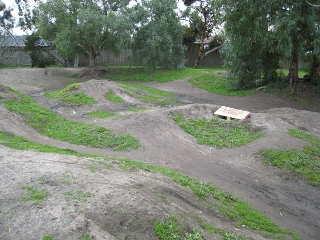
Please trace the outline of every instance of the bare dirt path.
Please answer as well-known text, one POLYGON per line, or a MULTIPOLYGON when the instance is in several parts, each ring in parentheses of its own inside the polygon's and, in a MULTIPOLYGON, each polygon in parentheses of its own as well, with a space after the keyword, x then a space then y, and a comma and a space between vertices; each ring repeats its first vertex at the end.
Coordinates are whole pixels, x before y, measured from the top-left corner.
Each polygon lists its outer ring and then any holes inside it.
MULTIPOLYGON (((82 114, 91 109, 85 108, 75 108, 70 111, 60 111, 68 119, 96 124, 113 130, 118 133, 128 133, 139 139, 143 149, 130 152, 117 152, 106 149, 96 149, 78 146, 55 140, 41 135, 26 125, 21 118, 0 106, 0 129, 22 136, 36 142, 88 153, 94 153, 137 160, 174 169, 201 180, 209 182, 243 199, 267 215, 281 227, 290 229, 299 234, 302 239, 317 239, 320 231, 320 188, 311 186, 285 172, 263 164, 261 159, 255 157, 258 152, 264 148, 291 149, 299 149, 308 143, 292 137, 287 134, 287 128, 296 128, 308 131, 320 137, 320 116, 318 103, 306 105, 300 104, 296 101, 266 94, 261 92, 249 97, 226 97, 207 93, 201 90, 193 88, 186 80, 179 80, 168 83, 162 83, 152 82, 143 84, 174 93, 186 105, 169 108, 155 108, 142 112, 127 114, 123 118, 97 120, 88 117, 82 114), (266 136, 247 145, 233 149, 217 149, 197 144, 195 139, 181 130, 170 118, 172 114, 182 112, 187 116, 198 117, 210 117, 220 105, 251 111, 252 115, 250 120, 253 125, 265 129, 266 136)), ((39 69, 0 70, 0 84, 12 87, 23 93, 30 95, 41 105, 57 111, 64 108, 55 102, 44 98, 41 93, 50 89, 56 89, 64 87, 64 83, 73 80, 65 76, 70 72, 83 71, 72 69, 59 69, 47 71, 39 69)), ((86 81, 82 85, 88 95, 101 99, 108 87, 112 87, 113 81, 86 81)), ((110 109, 123 113, 123 108, 109 105, 110 109)), ((106 107, 107 102, 100 102, 92 108, 106 107)), ((0 147, 1 157, 7 152, 7 148, 0 147)), ((93 224, 88 224, 91 233, 95 228, 93 224)), ((103 234, 95 230, 96 236, 103 234)), ((115 235, 110 232, 110 239, 115 235)), ((258 239, 256 235, 251 238, 258 239)))

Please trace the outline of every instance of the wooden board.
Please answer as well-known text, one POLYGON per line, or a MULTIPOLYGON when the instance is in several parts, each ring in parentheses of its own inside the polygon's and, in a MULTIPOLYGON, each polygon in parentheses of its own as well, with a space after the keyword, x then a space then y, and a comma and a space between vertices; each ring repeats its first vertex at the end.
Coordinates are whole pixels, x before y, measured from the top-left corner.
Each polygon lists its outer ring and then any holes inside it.
POLYGON ((226 117, 228 121, 229 120, 232 119, 236 119, 243 120, 248 118, 249 116, 250 118, 250 112, 236 109, 223 106, 222 105, 214 114, 217 116, 222 117, 226 117))

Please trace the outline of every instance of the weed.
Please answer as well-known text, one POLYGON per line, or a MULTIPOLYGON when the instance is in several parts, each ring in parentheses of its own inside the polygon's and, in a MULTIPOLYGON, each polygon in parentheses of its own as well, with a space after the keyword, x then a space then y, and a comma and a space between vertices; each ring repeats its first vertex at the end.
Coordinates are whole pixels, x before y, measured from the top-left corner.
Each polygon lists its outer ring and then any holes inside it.
POLYGON ((305 146, 301 151, 295 150, 275 150, 267 149, 262 151, 261 155, 265 158, 264 161, 265 163, 269 163, 280 168, 287 169, 300 176, 307 180, 309 184, 317 186, 320 185, 320 138, 317 137, 309 133, 299 130, 289 129, 289 134, 293 136, 309 142, 311 143, 311 146, 305 146))
POLYGON ((20 200, 23 201, 33 201, 33 202, 35 205, 40 204, 43 200, 44 198, 48 196, 48 192, 45 190, 39 190, 35 188, 30 186, 26 186, 26 187, 21 188, 28 191, 28 193, 21 197, 20 200))
POLYGON ((83 202, 87 202, 87 198, 93 196, 93 194, 89 192, 85 192, 81 190, 77 190, 75 191, 71 190, 71 191, 64 192, 63 194, 65 197, 67 201, 75 200, 83 202))
POLYGON ((105 95, 106 99, 110 101, 110 102, 117 103, 123 103, 124 101, 121 97, 114 93, 115 92, 111 89, 109 89, 109 90, 105 95))
POLYGON ((196 119, 184 119, 182 114, 179 114, 172 117, 172 118, 182 129, 196 138, 199 144, 203 144, 213 146, 217 148, 232 147, 238 147, 242 145, 246 144, 263 136, 264 134, 263 132, 259 132, 255 133, 246 128, 246 126, 240 124, 235 121, 228 122, 215 118, 210 120, 202 119, 194 120, 196 119))

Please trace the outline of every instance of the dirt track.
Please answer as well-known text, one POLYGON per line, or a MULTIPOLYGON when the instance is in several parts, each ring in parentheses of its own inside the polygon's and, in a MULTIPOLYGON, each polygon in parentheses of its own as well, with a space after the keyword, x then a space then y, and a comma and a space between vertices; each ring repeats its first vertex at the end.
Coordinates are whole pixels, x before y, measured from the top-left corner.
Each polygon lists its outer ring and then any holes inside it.
MULTIPOLYGON (((85 92, 99 100, 92 108, 103 108, 123 114, 123 118, 98 120, 83 116, 84 112, 91 110, 87 107, 70 109, 69 107, 43 97, 41 93, 50 89, 64 88, 64 83, 73 80, 65 77, 68 71, 82 71, 71 69, 53 70, 49 72, 39 69, 0 70, 0 84, 12 87, 23 93, 30 95, 41 105, 63 114, 68 119, 101 125, 118 133, 128 133, 139 139, 143 149, 130 152, 116 152, 104 149, 96 149, 73 145, 48 138, 39 134, 25 124, 21 118, 0 106, 0 130, 23 136, 36 142, 88 153, 94 153, 137 160, 174 169, 201 180, 210 182, 222 189, 243 199, 267 215, 281 227, 290 229, 299 234, 302 239, 317 239, 320 231, 320 188, 311 186, 287 173, 261 163, 261 159, 253 157, 263 148, 275 148, 282 149, 301 148, 308 143, 287 135, 287 128, 296 128, 308 131, 320 137, 320 120, 319 105, 313 104, 307 106, 301 105, 294 101, 268 95, 262 92, 248 97, 225 97, 207 93, 201 90, 193 88, 185 79, 167 83, 150 82, 146 85, 172 92, 186 105, 167 108, 153 107, 147 111, 129 114, 124 108, 110 104, 102 97, 106 89, 116 87, 113 81, 97 80, 86 81, 81 86, 85 92), (255 126, 265 128, 266 136, 240 148, 219 150, 197 144, 194 138, 183 132, 169 117, 174 113, 180 112, 193 117, 209 117, 221 105, 252 111, 250 122, 255 126)), ((1 199, 13 199, 18 196, 17 189, 25 182, 36 183, 36 176, 43 177, 49 190, 56 192, 66 187, 59 183, 61 178, 67 178, 61 173, 70 172, 66 175, 77 175, 76 184, 96 193, 95 201, 108 196, 104 204, 112 199, 120 199, 115 203, 109 203, 117 208, 117 221, 125 221, 131 213, 129 209, 135 209, 142 204, 146 196, 134 195, 135 191, 146 191, 146 195, 153 193, 150 189, 159 188, 168 193, 172 209, 165 208, 167 212, 173 211, 175 204, 186 212, 198 211, 196 202, 184 203, 176 199, 188 199, 188 193, 159 176, 148 176, 145 172, 130 176, 120 171, 105 170, 91 175, 88 171, 85 159, 77 160, 71 157, 63 158, 59 155, 16 151, 0 146, 1 158, 1 199), (108 192, 101 186, 94 183, 106 176, 111 178, 105 180, 128 190, 120 193, 112 190, 108 192), (130 199, 130 205, 122 206, 121 200, 130 199), (77 162, 77 170, 69 167, 73 162, 77 162), (22 167, 17 167, 19 162, 28 163, 22 167), (47 163, 39 165, 46 159, 51 159, 47 163), (148 183, 151 187, 139 187, 148 183), (121 179, 120 183, 112 181, 116 179, 121 179), (177 197, 174 191, 179 191, 177 197), (136 187, 130 189, 128 185, 136 187)), ((77 239, 69 233, 76 230, 93 233, 97 239, 120 239, 126 235, 117 235, 116 231, 124 231, 125 226, 113 228, 115 232, 109 232, 109 238, 105 237, 106 231, 101 232, 101 223, 107 220, 109 215, 96 214, 102 211, 110 212, 110 210, 87 209, 84 218, 77 219, 77 205, 66 202, 64 206, 54 205, 54 202, 62 201, 61 196, 53 199, 41 209, 31 206, 28 211, 23 212, 23 203, 16 205, 7 205, 0 218, 0 230, 6 231, 0 239, 33 239, 25 231, 33 225, 23 219, 32 214, 34 218, 40 214, 47 213, 46 218, 56 231, 63 229, 62 239, 77 239), (18 214, 21 210, 20 219, 15 222, 5 222, 3 219, 11 210, 18 214), (75 216, 72 221, 64 226, 63 221, 51 220, 69 218, 75 216), (64 209, 68 209, 68 215, 64 209), (15 229, 15 235, 11 235, 15 229)), ((144 209, 151 218, 166 216, 160 213, 162 207, 147 211, 147 205, 144 209)), ((238 234, 256 239, 264 239, 242 229, 238 234)), ((210 218, 219 226, 227 225, 221 218, 210 218)), ((45 222, 39 222, 38 229, 46 229, 45 222)), ((143 239, 153 239, 152 233, 145 235, 143 239)), ((91 206, 105 205, 94 201, 91 206)), ((145 212, 135 213, 137 218, 145 212)), ((226 229, 231 231, 232 227, 225 226, 226 229)), ((142 107, 142 103, 132 103, 142 107)), ((145 228, 144 233, 152 230, 145 228)), ((220 239, 216 236, 208 239, 220 239)))

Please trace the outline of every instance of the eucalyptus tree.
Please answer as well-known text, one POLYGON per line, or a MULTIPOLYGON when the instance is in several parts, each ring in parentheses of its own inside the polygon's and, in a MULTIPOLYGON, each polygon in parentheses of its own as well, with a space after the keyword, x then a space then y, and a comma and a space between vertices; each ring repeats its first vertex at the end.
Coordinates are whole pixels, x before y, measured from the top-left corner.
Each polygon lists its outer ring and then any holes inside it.
POLYGON ((13 42, 15 39, 11 32, 11 28, 12 29, 14 25, 13 24, 12 10, 11 8, 7 8, 5 4, 1 1, 0 2, 0 65, 4 62, 2 61, 12 56, 6 54, 9 52, 9 48, 6 44, 8 38, 12 38, 13 42))
POLYGON ((117 53, 128 46, 130 42, 130 33, 131 27, 127 15, 123 14, 123 10, 128 6, 130 0, 46 0, 38 5, 34 11, 35 17, 35 27, 37 34, 46 39, 53 41, 60 55, 69 59, 74 57, 77 53, 82 52, 88 54, 90 61, 90 67, 94 67, 96 58, 104 48, 117 53))
MULTIPOLYGON (((210 36, 216 26, 217 26, 218 18, 217 10, 215 5, 215 1, 211 0, 198 0, 193 2, 189 1, 184 3, 188 6, 184 14, 188 16, 189 22, 189 26, 192 30, 196 37, 200 40, 199 49, 195 65, 194 67, 198 69, 200 62, 205 55, 203 54, 204 48, 204 42, 206 38, 210 36)), ((213 49, 210 53, 221 48, 222 46, 213 49)))
POLYGON ((229 0, 221 1, 226 23, 225 27, 228 43, 225 51, 226 59, 226 64, 233 76, 230 80, 231 86, 237 88, 245 88, 254 85, 258 79, 272 80, 275 76, 275 71, 278 67, 279 58, 286 58, 290 59, 289 73, 286 78, 290 83, 298 79, 298 59, 304 57, 307 50, 311 47, 317 59, 319 56, 319 10, 308 4, 307 1, 285 0, 268 0, 263 3, 252 0, 243 1, 229 0))
POLYGON ((151 70, 155 69, 155 67, 160 66, 164 68, 184 68, 185 60, 185 48, 183 44, 183 39, 184 29, 181 25, 177 11, 177 4, 175 0, 143 0, 132 9, 134 13, 132 22, 135 22, 135 30, 133 36, 133 54, 134 62, 143 66, 151 70))

